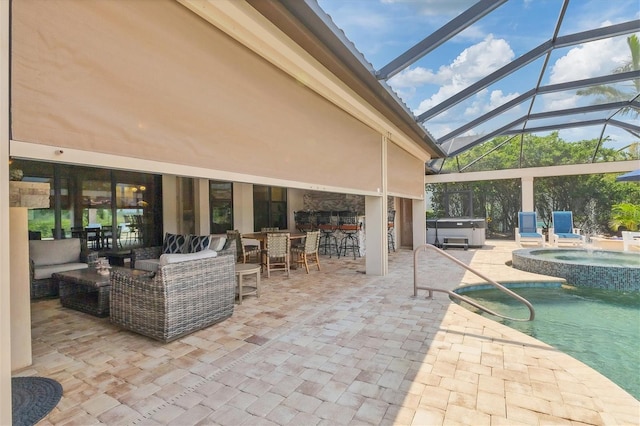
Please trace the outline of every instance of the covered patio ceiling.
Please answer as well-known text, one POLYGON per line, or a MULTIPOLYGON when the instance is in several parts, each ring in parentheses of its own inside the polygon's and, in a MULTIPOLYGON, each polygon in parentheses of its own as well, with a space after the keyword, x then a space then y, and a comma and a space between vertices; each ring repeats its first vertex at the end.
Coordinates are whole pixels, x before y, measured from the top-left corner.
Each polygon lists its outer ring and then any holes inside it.
MULTIPOLYGON (((638 161, 640 97, 640 53, 637 36, 640 25, 640 11, 636 0, 622 0, 615 2, 589 2, 573 0, 524 1, 490 0, 452 2, 444 0, 349 0, 281 0, 281 4, 356 75, 390 107, 400 111, 424 131, 425 144, 436 147, 436 153, 427 165, 427 174, 442 172, 444 162, 498 137, 505 142, 497 148, 488 146, 479 156, 489 155, 505 144, 518 143, 523 153, 527 135, 545 136, 555 131, 566 142, 597 141, 587 162, 609 161, 597 155, 604 148, 627 153, 627 159, 638 161)), ((326 61, 324 65, 339 75, 346 71, 326 61)), ((262 13, 260 2, 248 0, 262 13)), ((309 42, 306 50, 319 49, 309 42)))

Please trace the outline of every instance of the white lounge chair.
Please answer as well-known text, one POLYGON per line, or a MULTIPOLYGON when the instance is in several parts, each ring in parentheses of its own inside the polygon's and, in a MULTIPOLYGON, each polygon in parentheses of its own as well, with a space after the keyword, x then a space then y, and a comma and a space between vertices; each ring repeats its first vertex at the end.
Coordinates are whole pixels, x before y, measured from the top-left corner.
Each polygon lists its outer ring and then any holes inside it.
POLYGON ((630 251, 634 249, 640 250, 640 232, 628 231, 622 231, 623 247, 623 251, 630 251))

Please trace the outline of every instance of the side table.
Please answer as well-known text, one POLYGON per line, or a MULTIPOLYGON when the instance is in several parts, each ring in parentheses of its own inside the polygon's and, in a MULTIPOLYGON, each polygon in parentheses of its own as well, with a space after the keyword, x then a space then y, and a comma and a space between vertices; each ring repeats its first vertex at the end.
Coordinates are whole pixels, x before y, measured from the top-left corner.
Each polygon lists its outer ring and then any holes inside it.
POLYGON ((238 279, 238 294, 239 304, 242 304, 242 298, 247 295, 254 294, 259 298, 260 292, 260 283, 261 265, 256 264, 236 263, 235 273, 238 279), (256 286, 247 286, 243 284, 243 277, 247 275, 251 275, 255 273, 256 279, 256 286))

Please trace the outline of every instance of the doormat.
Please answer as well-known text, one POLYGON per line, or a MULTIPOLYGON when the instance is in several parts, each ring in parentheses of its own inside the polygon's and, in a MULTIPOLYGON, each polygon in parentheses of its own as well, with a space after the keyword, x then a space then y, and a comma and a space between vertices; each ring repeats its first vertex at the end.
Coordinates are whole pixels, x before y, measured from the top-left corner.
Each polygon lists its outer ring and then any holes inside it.
POLYGON ((62 397, 63 389, 60 383, 52 379, 41 377, 12 377, 12 417, 14 426, 32 426, 45 417, 58 403, 62 397))

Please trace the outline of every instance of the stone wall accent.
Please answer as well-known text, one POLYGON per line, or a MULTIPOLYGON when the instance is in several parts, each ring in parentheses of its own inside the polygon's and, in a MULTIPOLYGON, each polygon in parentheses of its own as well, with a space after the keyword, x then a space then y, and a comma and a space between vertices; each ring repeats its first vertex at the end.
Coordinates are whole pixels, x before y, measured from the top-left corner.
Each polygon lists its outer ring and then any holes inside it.
MULTIPOLYGON (((352 211, 359 215, 364 215, 365 211, 365 197, 361 195, 344 194, 314 191, 307 191, 303 196, 303 210, 308 211, 352 211)), ((394 197, 388 197, 388 206, 390 210, 394 209, 394 197)))
POLYGON ((50 183, 14 181, 9 181, 10 207, 43 208, 50 208, 50 183))
POLYGON ((311 211, 353 211, 360 215, 364 214, 365 206, 365 200, 364 196, 358 195, 344 194, 324 192, 314 191, 309 191, 304 194, 303 199, 304 210, 311 211))

